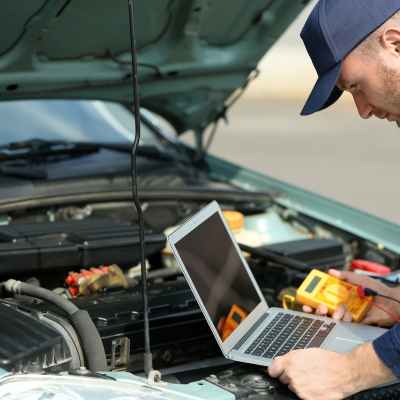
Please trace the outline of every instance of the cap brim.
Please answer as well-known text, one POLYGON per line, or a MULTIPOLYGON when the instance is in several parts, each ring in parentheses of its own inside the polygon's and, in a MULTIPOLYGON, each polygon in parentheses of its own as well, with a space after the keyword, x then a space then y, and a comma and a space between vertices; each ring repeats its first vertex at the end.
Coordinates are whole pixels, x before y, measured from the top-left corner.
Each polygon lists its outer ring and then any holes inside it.
POLYGON ((333 104, 339 99, 343 92, 335 85, 338 79, 343 65, 343 61, 342 61, 336 65, 324 74, 320 76, 315 85, 300 115, 309 115, 327 108, 333 104))

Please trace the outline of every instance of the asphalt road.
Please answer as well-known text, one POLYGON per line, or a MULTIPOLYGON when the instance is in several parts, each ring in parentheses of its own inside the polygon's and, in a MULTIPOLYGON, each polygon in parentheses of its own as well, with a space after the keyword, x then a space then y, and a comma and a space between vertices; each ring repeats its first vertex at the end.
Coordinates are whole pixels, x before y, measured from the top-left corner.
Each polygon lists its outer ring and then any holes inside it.
POLYGON ((395 124, 373 118, 366 121, 360 118, 354 106, 350 106, 344 102, 307 118, 299 116, 302 104, 297 102, 257 102, 244 100, 237 103, 229 112, 229 125, 220 124, 210 149, 210 153, 240 165, 339 201, 400 224, 400 188, 398 183, 400 172, 400 131, 395 124))

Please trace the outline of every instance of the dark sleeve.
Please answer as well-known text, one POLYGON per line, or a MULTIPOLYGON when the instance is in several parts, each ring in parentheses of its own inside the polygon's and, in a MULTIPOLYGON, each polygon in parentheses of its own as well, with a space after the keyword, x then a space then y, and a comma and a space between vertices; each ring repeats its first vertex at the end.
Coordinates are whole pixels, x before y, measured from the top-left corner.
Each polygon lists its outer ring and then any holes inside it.
POLYGON ((390 369, 397 379, 400 379, 400 324, 397 324, 392 328, 381 336, 373 341, 373 345, 374 349, 378 356, 385 365, 390 369))

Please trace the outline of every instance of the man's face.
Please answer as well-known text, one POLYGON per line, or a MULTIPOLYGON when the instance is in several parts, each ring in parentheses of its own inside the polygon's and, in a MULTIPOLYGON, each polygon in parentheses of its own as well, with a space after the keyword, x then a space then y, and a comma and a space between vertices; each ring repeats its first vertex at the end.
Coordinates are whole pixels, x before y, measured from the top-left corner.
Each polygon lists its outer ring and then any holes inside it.
POLYGON ((384 52, 378 55, 376 59, 366 60, 354 51, 347 56, 344 61, 341 73, 337 82, 337 86, 341 89, 349 92, 353 97, 359 113, 362 118, 367 119, 374 115, 379 118, 386 119, 391 122, 395 121, 400 128, 400 65, 397 65, 397 59, 384 52))

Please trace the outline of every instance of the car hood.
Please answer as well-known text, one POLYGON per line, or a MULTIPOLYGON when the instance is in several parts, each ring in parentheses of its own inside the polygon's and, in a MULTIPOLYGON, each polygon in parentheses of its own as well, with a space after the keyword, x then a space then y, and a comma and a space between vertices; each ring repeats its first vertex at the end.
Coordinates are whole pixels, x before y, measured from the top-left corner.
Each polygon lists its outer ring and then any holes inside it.
MULTIPOLYGON (((141 105, 156 112, 169 120, 179 133, 191 128, 201 133, 208 124, 224 114, 224 104, 236 89, 243 87, 255 69, 259 60, 274 43, 310 0, 147 0, 134 2, 138 53, 141 105)), ((0 100, 43 98, 71 98, 112 100, 129 103, 133 101, 128 5, 128 0, 15 0, 0 2, 0 100)))

